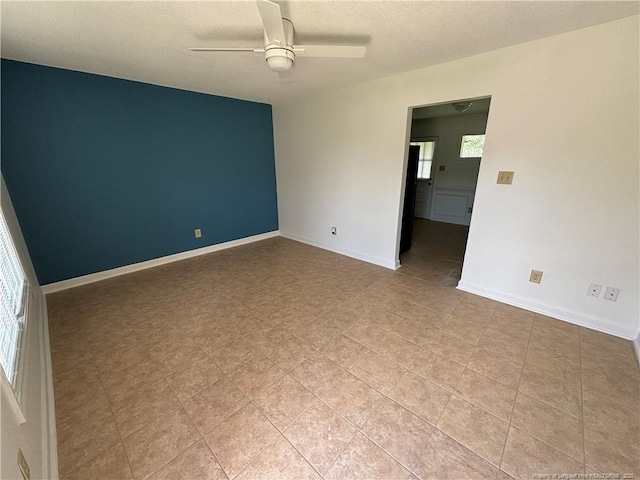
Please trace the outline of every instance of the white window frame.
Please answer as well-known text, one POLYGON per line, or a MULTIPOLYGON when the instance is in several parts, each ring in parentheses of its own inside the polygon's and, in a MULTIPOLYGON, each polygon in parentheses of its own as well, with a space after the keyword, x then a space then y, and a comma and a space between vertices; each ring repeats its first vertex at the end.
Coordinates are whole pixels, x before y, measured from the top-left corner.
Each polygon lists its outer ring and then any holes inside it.
POLYGON ((419 157, 419 163, 417 179, 418 181, 423 180, 431 180, 433 177, 433 163, 434 165, 438 137, 422 137, 410 140, 410 146, 419 146, 420 150, 419 157), (425 146, 426 143, 433 143, 432 155, 430 159, 424 158, 425 146), (424 168, 423 166, 426 161, 430 162, 430 168, 429 170, 430 176, 428 177, 421 176, 421 173, 424 168))
POLYGON ((13 314, 17 323, 17 329, 13 343, 14 356, 10 365, 11 371, 5 373, 4 366, 0 367, 0 373, 2 386, 18 418, 19 423, 23 423, 27 420, 24 415, 26 408, 26 397, 23 393, 25 384, 26 360, 25 348, 29 313, 32 302, 32 296, 28 281, 4 214, 0 208, 0 228, 5 229, 8 251, 8 256, 0 261, 12 262, 12 269, 22 277, 22 290, 20 294, 20 301, 15 305, 16 309, 13 314))
POLYGON ((484 140, 486 139, 486 135, 484 133, 480 134, 466 134, 462 135, 460 143, 460 149, 459 158, 465 160, 481 160, 483 153, 479 156, 475 156, 463 155, 463 151, 465 139, 465 137, 483 137, 483 151, 484 149, 484 140))

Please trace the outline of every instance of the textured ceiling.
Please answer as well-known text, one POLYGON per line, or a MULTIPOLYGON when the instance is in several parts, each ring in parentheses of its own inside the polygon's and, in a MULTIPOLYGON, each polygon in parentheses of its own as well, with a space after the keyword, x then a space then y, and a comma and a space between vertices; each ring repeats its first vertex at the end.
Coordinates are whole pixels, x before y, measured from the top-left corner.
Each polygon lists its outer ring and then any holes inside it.
POLYGON ((638 14, 640 2, 585 1, 554 2, 546 1, 428 1, 312 0, 280 2, 284 16, 291 19, 295 26, 296 44, 364 44, 369 48, 364 59, 297 58, 291 77, 282 79, 268 69, 261 54, 191 52, 187 48, 197 46, 223 46, 262 47, 262 26, 256 3, 251 0, 231 1, 170 2, 30 1, 1 3, 1 54, 6 58, 190 90, 269 103, 275 103, 301 97, 320 90, 353 84, 456 59, 495 49, 638 14))

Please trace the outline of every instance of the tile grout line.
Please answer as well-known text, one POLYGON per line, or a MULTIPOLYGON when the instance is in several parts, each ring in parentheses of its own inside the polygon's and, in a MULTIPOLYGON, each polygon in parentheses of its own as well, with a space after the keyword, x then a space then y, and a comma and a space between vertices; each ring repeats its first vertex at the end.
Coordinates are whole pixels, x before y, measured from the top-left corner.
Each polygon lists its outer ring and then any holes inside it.
POLYGON ((535 317, 532 317, 532 323, 529 331, 529 335, 527 340, 527 344, 525 348, 525 352, 518 382, 518 386, 516 388, 516 397, 514 401, 510 416, 509 417, 507 435, 505 439, 505 444, 503 445, 502 454, 500 459, 499 466, 500 470, 505 471, 501 469, 503 461, 509 436, 509 432, 512 427, 513 416, 517 402, 519 393, 519 389, 521 384, 525 365, 532 334, 535 317))
MULTIPOLYGON (((462 378, 462 374, 452 392, 446 406, 442 411, 440 415, 437 423, 439 423, 445 410, 454 395, 471 404, 497 419, 503 421, 507 424, 507 435, 505 438, 505 443, 502 448, 501 458, 497 465, 487 459, 481 455, 475 452, 469 447, 465 445, 447 433, 443 431, 436 425, 435 429, 436 428, 443 434, 450 438, 461 446, 475 454, 482 459, 492 465, 500 471, 505 471, 501 469, 502 459, 506 447, 506 443, 508 435, 508 431, 510 424, 511 418, 507 421, 501 418, 481 407, 455 394, 458 392, 457 388, 462 378)), ((475 352, 478 348, 477 343, 471 356, 465 365, 465 371, 468 367, 468 363, 475 352)), ((483 332, 483 336, 487 329, 489 329, 488 322, 483 332)), ((512 408, 512 414, 515 406, 516 399, 514 399, 514 404, 512 408)), ((484 374, 479 374, 487 378, 492 379, 484 374)), ((526 347, 528 349, 528 342, 526 347)), ((524 369, 524 362, 522 367, 524 369)), ((517 395, 517 388, 516 393, 517 395)), ((526 358, 526 352, 525 355, 526 358)), ((464 370, 463 373, 464 376, 464 370)))
MULTIPOLYGON (((364 431, 364 427, 368 424, 372 416, 381 406, 386 399, 390 401, 410 414, 417 417, 431 427, 437 430, 441 433, 449 438, 467 450, 471 451, 470 449, 453 438, 438 428, 437 425, 441 416, 449 402, 454 393, 449 391, 450 394, 445 405, 440 414, 438 420, 435 425, 430 423, 419 415, 418 415, 399 403, 389 396, 389 392, 390 394, 400 380, 394 383, 393 387, 386 394, 380 391, 375 387, 374 387, 364 380, 356 376, 360 380, 379 393, 383 395, 384 399, 377 404, 373 410, 372 410, 367 418, 362 425, 362 427, 354 426, 356 428, 357 432, 364 436, 372 442, 385 453, 408 471, 415 475, 416 477, 421 478, 413 469, 406 465, 399 459, 395 457, 392 453, 387 450, 381 445, 379 444, 364 431)), ((412 366, 417 360, 417 358, 426 350, 429 348, 416 344, 422 348, 422 353, 412 362, 412 366)), ((411 371, 410 367, 403 367, 405 371, 404 372, 400 379, 406 375, 406 373, 411 371)), ((335 463, 340 454, 338 454, 332 463, 331 466, 335 463)), ((423 379, 426 381, 432 383, 434 383, 427 379, 423 379)), ((354 374, 349 371, 345 373, 350 373, 355 376, 354 374)), ((479 457, 486 461, 487 460, 480 456, 479 457)), ((351 339, 359 343, 356 339, 351 339)), ((353 440, 354 436, 349 443, 350 444, 353 440)), ((347 444, 342 451, 347 448, 347 444)), ((449 313, 447 320, 451 315, 449 313)), ((330 408, 332 406, 326 405, 330 408)), ((337 411, 336 414, 340 415, 337 411)), ((365 346, 364 344, 365 348, 370 348, 365 346)), ((438 330, 441 328, 439 326, 438 330)), ((371 350, 375 351, 376 350, 370 349, 371 350)), ((329 467, 328 472, 331 467, 329 467)), ((433 384, 437 386, 437 384, 433 384)), ((396 312, 391 312, 394 313, 396 312)), ((446 324, 446 319, 445 322, 446 324)), ((476 452, 471 452, 474 453, 476 452)), ((492 462, 487 462, 490 463, 492 462)), ((498 468, 500 467, 495 467, 498 468)))
MULTIPOLYGON (((202 433, 196 424, 188 410, 184 407, 184 403, 182 400, 178 399, 182 407, 192 423, 200 438, 204 443, 226 476, 230 478, 219 459, 206 440, 204 436, 211 432, 251 402, 250 398, 240 390, 247 399, 249 400, 229 415, 208 432, 202 433)), ((188 400, 199 394, 201 392, 218 382, 224 378, 233 383, 226 373, 222 372, 223 376, 219 379, 187 399, 188 400)), ((170 460, 164 465, 157 470, 154 474, 176 458, 182 453, 199 441, 196 441, 170 460)))
POLYGON ((583 375, 584 375, 582 363, 582 334, 580 329, 578 329, 578 340, 579 356, 580 374, 580 378, 581 414, 582 444, 583 468, 585 474, 587 469, 586 452, 586 437, 585 424, 584 401, 583 375))
MULTIPOLYGON (((413 473, 412 470, 405 465, 388 451, 378 444, 365 433, 363 429, 370 420, 371 417, 386 399, 406 410, 413 415, 415 415, 422 420, 425 420, 398 403, 386 394, 380 391, 380 390, 354 374, 349 370, 345 370, 341 378, 349 374, 351 375, 384 397, 370 412, 360 427, 352 422, 334 409, 331 405, 327 404, 322 398, 318 397, 321 402, 329 408, 337 415, 355 428, 355 432, 349 442, 347 442, 333 460, 327 469, 327 473, 329 471, 343 452, 344 452, 359 433, 371 441, 390 457, 410 472, 413 473)), ((370 350, 376 352, 353 338, 352 340, 370 350)), ((403 367, 405 371, 401 375, 400 379, 409 371, 409 367, 403 367)), ((399 381, 399 380, 390 388, 389 393, 393 390, 399 381)), ((340 380, 338 379, 332 386, 340 380)), ((357 362, 352 366, 356 366, 357 362)), ((330 387, 325 390, 329 390, 330 387)))
POLYGON ((108 446, 101 451, 90 458, 86 461, 76 466, 67 473, 70 474, 78 470, 84 466, 88 465, 101 455, 102 455, 106 452, 111 448, 119 443, 123 444, 123 449, 125 452, 125 456, 127 456, 127 461, 133 474, 133 470, 131 464, 125 449, 123 439, 118 426, 115 420, 115 416, 112 409, 111 404, 105 390, 99 370, 95 365, 92 359, 91 362, 98 373, 98 377, 97 381, 100 385, 102 392, 105 396, 110 415, 116 429, 118 436, 119 440, 115 443, 108 446))
POLYGON ((132 476, 134 476, 134 472, 132 462, 129 454, 126 449, 123 436, 121 430, 116 421, 116 417, 113 411, 113 408, 110 400, 106 393, 106 390, 102 378, 102 374, 96 366, 98 372, 98 379, 107 401, 112 418, 114 424, 124 451, 132 476))
MULTIPOLYGON (((514 428, 535 439, 552 449, 566 456, 570 459, 581 462, 586 470, 586 461, 579 461, 575 457, 551 444, 546 440, 539 437, 521 428, 513 426, 514 428)), ((578 417, 564 411, 555 406, 549 404, 540 399, 525 393, 517 391, 517 397, 524 396, 533 399, 533 400, 541 403, 547 407, 552 409, 558 412, 562 415, 564 415, 578 419, 578 417)), ((579 419, 583 432, 583 448, 585 443, 584 436, 584 415, 581 416, 583 417, 579 419)), ((583 451, 583 460, 586 460, 584 450, 583 451)), ((555 377, 550 377, 559 380, 555 377)), ((524 365, 526 367, 526 360, 524 365)), ((532 336, 533 334, 533 328, 532 330, 532 336)))
MULTIPOLYGON (((177 453, 153 472, 144 478, 147 478, 156 473, 177 458, 183 453, 201 440, 202 440, 220 467, 222 467, 219 460, 206 441, 203 435, 197 427, 191 415, 185 407, 184 402, 176 394, 174 387, 167 381, 165 372, 154 358, 154 366, 158 371, 161 377, 167 384, 170 390, 178 402, 180 406, 176 408, 181 408, 186 414, 193 427, 198 435, 199 439, 185 447, 185 448, 177 453)), ((216 383, 221 379, 228 376, 217 364, 205 350, 201 348, 203 355, 219 369, 223 376, 217 380, 207 385, 186 399, 188 400, 216 383)), ((154 419, 130 434, 132 435, 167 413, 173 409, 170 408, 154 419)), ((190 338, 193 339, 189 333, 183 326, 178 327, 190 338)))
MULTIPOLYGON (((195 423, 186 409, 183 402, 175 394, 174 388, 171 385, 166 379, 164 373, 155 360, 154 361, 154 367, 156 367, 161 377, 167 384, 172 394, 178 402, 179 407, 170 408, 161 413, 160 415, 128 435, 127 438, 133 435, 171 411, 180 408, 185 412, 195 430, 200 438, 204 441, 204 440, 200 432, 195 425, 195 423)), ((157 469, 144 478, 147 478, 153 475, 163 468, 188 449, 198 442, 198 439, 196 441, 184 448, 157 469)), ((133 469, 131 464, 131 460, 129 458, 130 467, 133 474, 133 469)), ((124 437, 122 440, 123 445, 124 447, 124 437)), ((127 457, 129 456, 127 452, 127 457)), ((126 447, 125 452, 126 454, 126 447)))
MULTIPOLYGON (((148 477, 152 476, 174 460, 183 453, 201 440, 210 452, 222 470, 224 470, 217 457, 210 447, 208 443, 204 438, 204 436, 201 431, 197 428, 196 424, 188 410, 185 408, 184 401, 176 396, 181 408, 183 409, 200 439, 191 444, 181 451, 152 473, 148 477)), ((185 400, 191 399, 194 396, 218 382, 220 378, 192 395, 185 400)), ((204 355, 208 358, 215 364, 210 358, 208 354, 204 351, 204 355)), ((223 374, 222 378, 227 375, 221 370, 223 374)), ((174 388, 169 384, 170 390, 174 388)))
MULTIPOLYGON (((381 404, 386 400, 388 400, 400 406, 401 408, 423 420, 426 420, 419 415, 414 413, 406 407, 399 404, 389 396, 397 386, 399 381, 410 371, 411 366, 416 360, 414 357, 413 363, 407 367, 400 365, 402 368, 402 373, 389 389, 388 393, 383 393, 379 391, 379 390, 357 376, 358 380, 362 382, 369 387, 374 389, 374 391, 379 392, 383 398, 371 411, 364 422, 362 428, 355 426, 345 418, 336 411, 326 404, 319 395, 323 395, 323 392, 333 387, 333 385, 346 375, 347 371, 352 375, 354 374, 350 372, 350 369, 345 369, 341 366, 340 366, 344 371, 332 384, 322 391, 318 390, 318 396, 313 392, 311 392, 314 398, 320 401, 324 405, 331 409, 338 417, 342 419, 355 428, 354 432, 359 432, 367 438, 368 438, 362 430, 368 423, 377 410, 379 409, 381 404)), ((515 410, 515 406, 517 399, 519 395, 526 395, 523 393, 518 392, 522 382, 522 377, 526 364, 526 360, 530 350, 529 350, 532 345, 533 333, 533 325, 536 323, 532 323, 532 328, 529 332, 529 338, 527 344, 525 348, 525 357, 522 366, 520 370, 520 375, 518 385, 515 390, 516 390, 516 398, 514 402, 508 422, 509 428, 512 428, 512 423, 513 417, 515 410)), ((297 449, 289 440, 283 433, 295 422, 307 411, 309 410, 310 406, 308 406, 304 409, 281 431, 267 418, 267 419, 285 439, 305 460, 308 464, 309 463, 307 459, 297 449)), ((584 366, 582 362, 582 357, 581 355, 580 362, 581 375, 580 380, 580 385, 581 403, 580 403, 583 413, 584 411, 584 371, 583 373, 584 366)), ((331 463, 326 470, 328 471, 332 468, 336 461, 348 447, 353 441, 355 434, 349 441, 344 444, 331 463)), ((585 427, 585 422, 584 415, 582 415, 582 420, 581 422, 583 434, 583 463, 585 469, 586 467, 586 441, 584 433, 585 427)), ((469 366, 471 359, 478 349, 478 344, 475 344, 471 352, 471 356, 465 361, 463 373, 467 369, 471 370, 469 366)), ((385 282, 389 282, 387 281, 385 276, 384 280, 382 277, 361 290, 361 292, 366 290, 373 285, 380 284, 385 285, 385 282)), ((372 349, 366 346, 363 347, 373 351, 387 360, 392 362, 395 364, 397 363, 392 359, 383 355, 375 348, 372 349)), ((451 395, 457 394, 455 389, 453 392, 449 392, 449 398, 447 399, 447 403, 440 414, 438 419, 438 423, 442 414, 446 409, 451 399, 451 395)), ((288 375, 292 377, 296 382, 301 383, 291 374, 300 364, 300 363, 284 373, 284 375, 288 375)), ((439 325, 438 329, 441 329, 452 316, 452 312, 448 312, 444 324, 439 325)), ((113 414, 113 409, 110 401, 109 403, 109 409, 112 418, 115 424, 115 418, 113 414)), ((116 423, 116 427, 120 441, 123 442, 122 435, 119 428, 116 423)), ((207 386, 203 387, 200 391, 193 394, 190 398, 197 394, 201 391, 216 383, 214 382, 207 386)), ((427 280, 416 277, 415 280, 428 284, 429 283, 427 280)), ((501 454, 500 464, 502 463, 505 452, 506 447, 503 447, 502 456, 501 454)), ((180 452, 167 462, 167 464, 169 463, 179 456, 183 452, 180 452)), ((202 440, 204 439, 204 435, 196 428, 200 439, 202 440)), ((418 345, 422 348, 419 354, 418 353, 418 358, 425 351, 425 347, 418 345)), ((178 398, 180 406, 186 411, 184 407, 184 402, 178 398)), ((191 423, 194 424, 193 419, 188 411, 187 413, 188 417, 191 423)), ((244 466, 242 471, 256 458, 254 457, 244 466)), ((324 356, 325 354, 319 353, 322 348, 313 351, 317 354, 324 356)), ((279 380, 276 380, 271 384, 266 387, 263 391, 268 389, 279 380)), ((170 390, 175 396, 175 391, 173 386, 169 384, 170 390)), ((253 403, 253 399, 249 397, 243 392, 243 394, 250 400, 246 403, 253 403)), ((381 447, 380 448, 392 458, 397 461, 392 455, 381 447)), ((235 382, 233 382, 227 374, 223 372, 224 377, 228 378, 235 386, 235 382)), ((400 312, 395 312, 394 310, 393 314, 398 314, 406 318, 412 318, 410 317, 406 317, 400 312)), ((129 468, 133 471, 131 467, 131 463, 125 450, 129 464, 129 468)), ((482 333, 482 337, 486 333, 487 327, 485 326, 482 333)), ((461 379, 460 377, 456 383, 456 387, 460 385, 461 379)), ((449 299, 449 296, 445 303, 446 304, 450 304, 449 300, 454 300, 454 298, 449 299)), ((462 445, 465 449, 469 450, 468 448, 453 439, 457 444, 462 445)), ((319 317, 315 317, 310 323, 317 321, 319 317)), ((407 339, 400 335, 402 339, 413 343, 412 341, 407 339)), ((418 375, 426 381, 432 383, 430 380, 418 375)), ((161 376, 166 380, 166 375, 161 372, 161 376)), ((350 339, 358 344, 362 344, 356 340, 350 339)), ((582 344, 580 344, 580 355, 582 352, 582 344)), ((104 392, 104 385, 101 380, 101 385, 104 392)), ((429 424, 432 426, 441 432, 435 425, 429 424)), ((339 303, 332 308, 332 309, 337 307, 341 304, 339 303)), ((460 299, 458 303, 459 306, 462 302, 460 299)), ((205 353, 210 360, 209 354, 205 352, 205 353)), ((344 335, 343 330, 341 330, 341 335, 344 335)), ((231 300, 235 303, 239 300, 231 300)), ((254 403, 254 407, 260 410, 254 403)), ((185 448, 185 450, 191 447, 191 445, 185 448)), ((212 458, 216 458, 217 462, 217 458, 214 454, 212 458)), ((263 450, 255 456, 260 455, 263 450)), ((391 332, 392 334, 397 335, 395 332, 391 332)), ((303 385, 305 389, 309 390, 308 388, 303 385)), ((216 365, 217 365, 212 359, 211 361, 216 365)), ((163 412, 161 416, 165 414, 167 412, 163 412)), ((540 441, 545 444, 547 443, 541 440, 540 441)), ((552 408, 557 409, 556 407, 550 406, 552 408)), ((440 313, 444 313, 442 311, 438 310, 440 313)), ((419 303, 415 305, 421 306, 419 303)), ((372 439, 371 441, 377 445, 372 439)), ((445 308, 443 304, 443 308, 447 309, 448 307, 445 308)), ((279 326, 274 326, 275 329, 279 326)), ((207 447, 211 450, 208 445, 207 443, 207 447)), ((556 450, 555 447, 550 447, 556 450)), ((402 462, 397 462, 403 465, 402 462)), ((164 466, 159 468, 161 469, 165 467, 164 466)), ((334 360, 328 359, 332 362, 334 360)), ((147 425, 139 428, 141 429, 147 425)), ((445 435, 449 438, 449 436, 443 433, 445 435)), ((244 269, 243 272, 247 272, 244 269)), ((235 412, 231 414, 232 416, 235 412)), ((302 340, 304 343, 307 343, 302 340)), ((484 376, 486 375, 480 374, 484 376)), ((517 427, 513 427, 514 429, 517 427)), ((495 312, 495 306, 494 309, 495 312)))
MULTIPOLYGON (((255 402, 255 398, 250 397, 246 396, 249 400, 247 404, 251 403, 261 414, 265 416, 265 417, 273 426, 285 439, 302 457, 305 461, 306 462, 316 471, 314 467, 309 462, 305 456, 300 453, 296 447, 292 444, 291 443, 284 433, 284 430, 286 430, 286 428, 281 431, 269 418, 259 407, 255 402)), ((299 383, 301 383, 294 377, 290 375, 292 371, 296 369, 299 365, 305 361, 304 359, 303 361, 297 364, 287 371, 283 369, 284 373, 283 376, 273 382, 262 391, 261 394, 263 393, 276 383, 286 376, 290 376, 295 381, 299 383)), ((287 428, 292 424, 310 408, 310 406, 306 408, 297 415, 287 426, 287 428)), ((313 396, 323 404, 326 405, 323 400, 319 397, 313 392, 311 392, 308 388, 303 385, 302 384, 303 388, 304 388, 308 390, 313 396)), ((243 467, 242 472, 251 462, 265 449, 261 449, 256 455, 257 456, 252 457, 247 464, 243 467)), ((348 370, 345 370, 342 375, 331 384, 326 390, 336 383, 343 376, 347 373, 348 373, 348 370)), ((235 386, 235 382, 230 378, 228 374, 223 374, 232 382, 235 386)), ((340 416, 340 418, 344 418, 339 414, 332 409, 336 414, 340 416)), ((326 357, 329 361, 333 361, 332 360, 328 358, 321 354, 325 359, 326 357)), ((252 359, 248 359, 247 361, 243 363, 243 365, 248 362, 252 359)), ((266 449, 268 445, 270 445, 274 442, 270 442, 265 448, 266 449)), ((318 351, 314 350, 314 353, 319 353, 318 351)), ((274 328, 278 328, 277 324, 274 328)), ((351 423, 347 421, 349 420, 343 419, 346 420, 349 424, 351 423)), ((228 418, 233 415, 232 413, 228 418)), ((214 458, 215 456, 217 460, 217 458, 214 453, 214 458)), ((358 427, 353 426, 356 428, 358 427)), ((319 471, 318 474, 320 475, 319 471)), ((215 360, 214 363, 215 365, 215 360)), ((327 406, 330 408, 328 405, 327 406)), ((240 473, 239 471, 238 474, 240 473)))
MULTIPOLYGON (((284 433, 288 428, 310 408, 313 401, 297 415, 281 430, 273 422, 269 417, 267 413, 262 410, 254 401, 256 399, 250 398, 250 402, 258 412, 260 412, 271 425, 275 428, 279 435, 283 437, 305 461, 308 465, 322 477, 322 476, 309 461, 289 440, 284 433)), ((277 437, 270 442, 253 457, 246 464, 234 477, 238 475, 248 467, 254 459, 258 457, 263 451, 276 441, 277 437)), ((314 393, 292 376, 290 377, 315 397, 315 399, 320 400, 314 393)), ((276 381, 279 381, 286 376, 290 376, 288 372, 276 381)), ((263 394, 268 388, 262 391, 263 394)))
MULTIPOLYGON (((468 364, 478 348, 478 344, 475 344, 474 348, 469 358, 464 366, 465 369, 456 383, 451 392, 446 404, 440 413, 436 422, 436 428, 443 433, 437 426, 441 419, 443 414, 451 400, 451 398, 454 394, 454 391, 457 391, 457 387, 461 380, 465 370, 468 368, 468 364)), ((485 324, 481 338, 483 337, 487 327, 485 324)))

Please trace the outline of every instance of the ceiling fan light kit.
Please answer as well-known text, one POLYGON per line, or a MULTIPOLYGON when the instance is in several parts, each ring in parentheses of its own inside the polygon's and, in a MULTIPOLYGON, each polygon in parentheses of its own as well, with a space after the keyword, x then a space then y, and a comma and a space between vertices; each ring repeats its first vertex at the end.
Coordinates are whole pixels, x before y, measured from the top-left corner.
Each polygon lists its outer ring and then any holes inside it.
POLYGON ((313 45, 294 45, 294 27, 291 21, 282 17, 280 6, 268 0, 256 0, 264 29, 264 48, 212 47, 203 47, 191 48, 192 51, 223 52, 238 52, 263 53, 268 66, 273 72, 281 73, 290 71, 294 64, 296 55, 311 57, 340 58, 362 58, 366 52, 365 46, 313 45))
POLYGON ((272 43, 266 31, 264 32, 265 44, 265 59, 270 69, 275 72, 284 72, 288 71, 292 68, 295 58, 295 54, 293 48, 293 23, 287 19, 281 18, 285 35, 283 44, 272 43))
POLYGON ((462 113, 469 109, 473 104, 472 102, 458 102, 450 104, 453 108, 455 110, 459 113, 462 113))

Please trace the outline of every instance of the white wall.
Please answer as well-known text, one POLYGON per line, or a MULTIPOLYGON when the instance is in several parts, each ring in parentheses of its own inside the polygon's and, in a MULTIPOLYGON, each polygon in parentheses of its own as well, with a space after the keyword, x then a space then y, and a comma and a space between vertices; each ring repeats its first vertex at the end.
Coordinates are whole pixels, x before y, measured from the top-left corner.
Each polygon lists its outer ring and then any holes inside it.
POLYGON ((638 16, 625 19, 386 78, 274 107, 274 121, 280 228, 281 234, 389 267, 396 265, 410 106, 421 106, 463 98, 492 97, 484 156, 480 168, 476 200, 460 288, 630 338, 635 338, 639 329, 639 65, 638 16), (590 282, 621 288, 621 294, 616 304, 584 295, 590 282), (495 185, 498 170, 515 170, 513 186, 495 185), (531 267, 545 271, 541 285, 527 282, 531 267), (331 226, 338 226, 338 236, 330 236, 331 226))
POLYGON ((50 355, 45 300, 38 284, 20 228, 3 180, 0 187, 0 206, 6 219, 32 291, 33 297, 26 331, 24 377, 22 400, 22 413, 26 421, 21 424, 22 420, 12 405, 8 384, 2 386, 0 410, 1 427, 0 438, 0 479, 22 479, 17 463, 18 449, 21 449, 29 465, 32 479, 54 479, 58 477, 55 423, 50 355))

